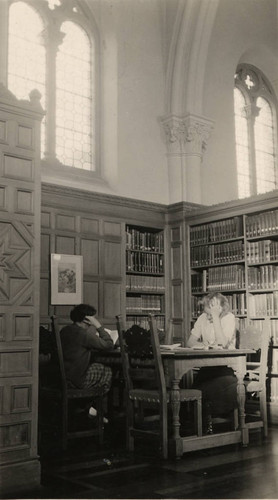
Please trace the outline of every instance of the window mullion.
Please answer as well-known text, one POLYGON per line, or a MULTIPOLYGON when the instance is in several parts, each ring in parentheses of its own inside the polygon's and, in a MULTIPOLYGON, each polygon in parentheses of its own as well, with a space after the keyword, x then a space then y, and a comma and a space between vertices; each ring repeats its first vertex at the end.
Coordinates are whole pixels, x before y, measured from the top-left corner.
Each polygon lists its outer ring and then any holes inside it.
POLYGON ((45 39, 47 50, 47 61, 46 65, 47 69, 46 76, 46 106, 47 112, 46 135, 46 146, 45 159, 53 162, 56 161, 56 58, 59 46, 64 38, 64 34, 62 34, 56 26, 49 25, 45 34, 45 39))
POLYGON ((248 126, 249 150, 249 162, 250 176, 251 190, 251 194, 256 194, 257 187, 256 182, 256 167, 255 144, 255 130, 254 132, 255 119, 259 112, 259 108, 253 103, 250 104, 245 107, 246 113, 248 126))

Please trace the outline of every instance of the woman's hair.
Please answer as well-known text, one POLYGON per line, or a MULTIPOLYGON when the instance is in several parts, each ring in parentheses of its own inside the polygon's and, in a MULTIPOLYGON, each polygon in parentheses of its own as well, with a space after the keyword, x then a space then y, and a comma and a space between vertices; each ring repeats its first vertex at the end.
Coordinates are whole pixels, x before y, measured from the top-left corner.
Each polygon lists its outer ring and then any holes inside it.
POLYGON ((86 316, 93 316, 96 314, 96 310, 93 306, 86 304, 79 304, 72 309, 70 313, 70 318, 74 323, 77 322, 82 322, 86 316))
POLYGON ((229 311, 230 309, 229 303, 227 298, 219 292, 212 292, 207 295, 203 297, 201 302, 204 308, 210 306, 211 301, 215 298, 219 301, 222 308, 221 317, 225 316, 229 311))

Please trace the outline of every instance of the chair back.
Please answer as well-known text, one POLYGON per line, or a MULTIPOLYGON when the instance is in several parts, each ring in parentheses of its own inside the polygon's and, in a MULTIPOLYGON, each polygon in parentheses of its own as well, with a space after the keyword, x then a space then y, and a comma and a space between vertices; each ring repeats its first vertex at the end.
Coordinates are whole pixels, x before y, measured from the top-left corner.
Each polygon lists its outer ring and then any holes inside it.
POLYGON ((123 371, 126 387, 128 391, 139 387, 143 389, 155 389, 159 391, 162 396, 166 397, 166 387, 164 371, 161 356, 159 338, 156 323, 153 317, 150 314, 149 321, 150 330, 145 329, 136 324, 126 330, 123 324, 121 317, 117 315, 117 325, 122 359, 123 371))
POLYGON ((51 324, 53 337, 56 345, 55 344, 57 355, 57 359, 59 367, 60 377, 61 387, 64 393, 66 393, 67 389, 67 383, 64 364, 63 354, 60 335, 60 331, 58 318, 56 316, 52 316, 51 319, 51 324))
POLYGON ((269 348, 271 327, 269 318, 264 318, 262 329, 259 329, 253 326, 249 326, 244 330, 240 332, 240 348, 252 349, 257 351, 258 357, 259 359, 256 361, 247 361, 247 368, 255 370, 258 372, 260 382, 264 383, 267 374, 268 352, 269 348))

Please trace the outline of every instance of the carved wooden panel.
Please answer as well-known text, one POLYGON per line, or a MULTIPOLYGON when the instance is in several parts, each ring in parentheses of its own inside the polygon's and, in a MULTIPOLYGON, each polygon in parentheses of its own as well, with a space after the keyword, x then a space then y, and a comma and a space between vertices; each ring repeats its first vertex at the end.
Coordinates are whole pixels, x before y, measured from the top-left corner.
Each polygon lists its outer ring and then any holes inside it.
POLYGON ((121 285, 116 283, 110 282, 104 282, 104 316, 107 318, 113 318, 121 313, 121 285))
POLYGON ((176 284, 178 285, 172 285, 172 305, 173 317, 176 318, 182 318, 182 292, 180 284, 176 284))
POLYGON ((33 237, 22 222, 14 220, 10 222, 0 222, 1 261, 1 265, 0 272, 1 276, 0 285, 0 302, 9 304, 16 303, 22 304, 30 292, 32 285, 32 259, 33 249, 32 245, 34 241, 33 237))
POLYGON ((100 286, 98 281, 85 281, 84 284, 84 291, 83 295, 84 303, 88 303, 93 305, 96 309, 98 315, 100 312, 100 305, 101 307, 100 300, 100 296, 101 298, 100 291, 100 286))
POLYGON ((170 240, 170 284, 171 282, 170 291, 171 312, 174 322, 174 338, 177 342, 183 340, 183 325, 184 303, 183 305, 184 296, 183 292, 184 286, 184 270, 183 253, 182 230, 182 223, 173 225, 169 230, 170 240))
POLYGON ((18 413, 27 412, 31 411, 32 393, 32 386, 30 385, 22 385, 18 386, 12 386, 11 389, 11 413, 18 413))
POLYGON ((120 277, 122 272, 121 266, 121 262, 122 250, 121 243, 112 242, 108 241, 104 241, 104 271, 105 275, 116 276, 120 277))
POLYGON ((1 186, 0 187, 0 210, 5 210, 6 208, 6 188, 1 186))
POLYGON ((75 217, 71 215, 59 215, 59 213, 56 217, 56 226, 57 230, 64 230, 75 231, 75 217))
POLYGON ((34 163, 32 159, 22 157, 18 157, 11 155, 5 154, 3 161, 3 176, 11 179, 32 180, 34 176, 34 163))
MULTIPOLYGON (((39 104, 32 105, 26 101, 19 101, 0 85, 0 270, 0 376, 4 382, 0 387, 0 462, 5 464, 5 484, 15 480, 9 472, 9 463, 12 468, 16 462, 26 474, 24 480, 32 484, 39 472, 37 452, 37 409, 38 363, 39 299, 40 227, 40 166, 38 162, 40 155, 40 121, 42 117, 42 111, 39 104), (33 464, 31 468, 24 462, 33 464)), ((16 487, 20 489, 20 478, 16 478, 16 487)))
POLYGON ((106 235, 110 235, 121 236, 121 225, 122 224, 109 221, 104 221, 104 234, 106 235))
POLYGON ((10 451, 14 449, 19 449, 23 448, 30 447, 30 422, 24 422, 20 423, 14 423, 6 425, 0 425, 0 449, 3 451, 1 452, 10 451))
POLYGON ((99 240, 88 239, 82 238, 81 241, 81 255, 83 255, 83 269, 84 275, 95 275, 99 274, 100 270, 99 263, 100 259, 100 255, 99 240))
POLYGON ((182 273, 182 250, 181 246, 176 246, 178 247, 173 247, 171 250, 171 255, 172 273, 172 279, 181 279, 182 273))
POLYGON ((99 221, 94 219, 91 219, 83 217, 81 219, 81 233, 96 234, 100 233, 99 232, 99 221))
POLYGON ((32 353, 29 348, 25 350, 21 349, 16 350, 4 351, 0 352, 0 377, 10 377, 21 376, 23 377, 32 375, 32 353))
POLYGON ((12 317, 13 322, 12 329, 12 330, 14 334, 14 340, 32 340, 33 338, 34 331, 33 326, 33 315, 29 314, 19 313, 15 313, 12 317))
POLYGON ((75 253, 75 237, 73 236, 57 236, 56 239, 56 249, 54 253, 58 253, 65 254, 74 255, 75 253))

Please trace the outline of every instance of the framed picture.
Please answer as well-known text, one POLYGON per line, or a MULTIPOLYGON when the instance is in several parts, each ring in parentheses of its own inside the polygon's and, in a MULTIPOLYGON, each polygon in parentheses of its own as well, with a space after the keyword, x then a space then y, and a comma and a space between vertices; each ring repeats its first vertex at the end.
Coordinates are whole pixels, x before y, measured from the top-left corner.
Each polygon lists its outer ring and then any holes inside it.
POLYGON ((78 255, 51 254, 51 304, 55 305, 70 304, 76 305, 82 303, 83 289, 83 257, 78 255))

